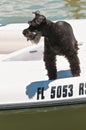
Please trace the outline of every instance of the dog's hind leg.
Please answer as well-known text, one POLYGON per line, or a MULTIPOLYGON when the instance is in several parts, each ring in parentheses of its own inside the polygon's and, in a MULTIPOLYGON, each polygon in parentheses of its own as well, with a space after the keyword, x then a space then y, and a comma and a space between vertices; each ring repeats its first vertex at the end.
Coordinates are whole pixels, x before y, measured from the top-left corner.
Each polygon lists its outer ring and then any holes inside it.
POLYGON ((68 50, 67 53, 66 57, 68 60, 70 64, 71 71, 73 76, 80 76, 80 71, 81 73, 80 68, 80 63, 79 59, 77 55, 77 52, 74 52, 74 54, 71 50, 68 54, 68 50))
POLYGON ((50 47, 50 44, 47 38, 45 38, 45 42, 44 51, 44 56, 45 66, 47 70, 49 79, 52 80, 57 78, 57 74, 56 63, 56 56, 52 51, 50 47))

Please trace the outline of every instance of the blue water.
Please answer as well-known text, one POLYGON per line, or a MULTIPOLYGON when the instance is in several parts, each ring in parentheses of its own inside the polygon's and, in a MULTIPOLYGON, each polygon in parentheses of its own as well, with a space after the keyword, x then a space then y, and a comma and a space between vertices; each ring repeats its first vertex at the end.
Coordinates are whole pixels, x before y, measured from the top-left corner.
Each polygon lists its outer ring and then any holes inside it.
POLYGON ((0 3, 0 24, 5 25, 3 24, 14 23, 21 23, 26 22, 32 18, 33 17, 32 12, 36 10, 40 10, 42 13, 42 14, 46 15, 46 17, 52 20, 56 20, 69 19, 85 19, 86 17, 86 0, 30 0, 32 1, 28 0, 13 0, 15 1, 9 0, 1 0, 0 3))

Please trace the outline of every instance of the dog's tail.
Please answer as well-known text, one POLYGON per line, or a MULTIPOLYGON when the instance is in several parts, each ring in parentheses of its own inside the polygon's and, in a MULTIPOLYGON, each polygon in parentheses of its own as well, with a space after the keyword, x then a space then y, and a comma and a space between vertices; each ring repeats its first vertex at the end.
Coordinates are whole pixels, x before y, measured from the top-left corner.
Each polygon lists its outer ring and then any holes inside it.
POLYGON ((79 46, 77 41, 76 41, 74 46, 75 46, 76 51, 80 50, 79 49, 79 47, 77 46, 79 46))

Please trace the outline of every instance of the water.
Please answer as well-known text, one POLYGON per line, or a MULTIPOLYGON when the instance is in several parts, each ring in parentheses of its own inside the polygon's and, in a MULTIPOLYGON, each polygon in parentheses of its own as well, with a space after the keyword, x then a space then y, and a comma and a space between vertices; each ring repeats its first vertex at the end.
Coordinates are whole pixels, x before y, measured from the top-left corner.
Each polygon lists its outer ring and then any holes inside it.
POLYGON ((86 0, 30 0, 32 1, 28 0, 23 0, 25 1, 19 0, 13 0, 15 1, 9 0, 1 0, 0 3, 0 24, 4 25, 10 23, 21 23, 26 22, 33 17, 32 12, 36 10, 39 10, 50 19, 53 20, 72 19, 82 19, 86 18, 86 0))
POLYGON ((0 130, 86 130, 86 106, 77 106, 79 107, 71 106, 67 106, 69 107, 64 107, 58 108, 46 109, 45 107, 45 110, 41 109, 43 110, 36 109, 36 111, 32 110, 32 111, 27 110, 17 111, 4 112, 0 113, 0 130))

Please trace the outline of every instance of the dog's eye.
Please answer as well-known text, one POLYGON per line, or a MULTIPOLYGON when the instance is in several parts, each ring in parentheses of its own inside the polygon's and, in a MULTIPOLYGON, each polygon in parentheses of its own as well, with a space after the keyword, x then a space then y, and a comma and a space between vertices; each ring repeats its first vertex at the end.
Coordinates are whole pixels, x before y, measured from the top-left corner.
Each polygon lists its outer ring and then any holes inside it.
POLYGON ((33 32, 34 35, 36 35, 36 32, 33 32))

